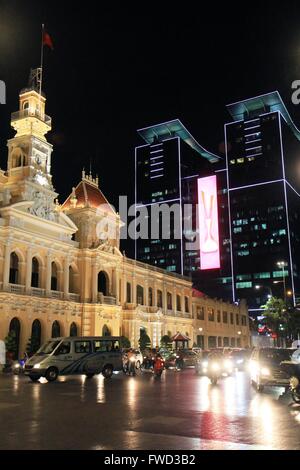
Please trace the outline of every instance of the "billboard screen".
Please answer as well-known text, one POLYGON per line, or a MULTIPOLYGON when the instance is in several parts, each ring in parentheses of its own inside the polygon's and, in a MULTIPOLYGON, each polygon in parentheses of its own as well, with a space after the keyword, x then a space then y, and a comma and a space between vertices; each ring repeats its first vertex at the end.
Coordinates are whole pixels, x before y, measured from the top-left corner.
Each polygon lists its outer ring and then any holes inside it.
POLYGON ((200 246, 200 269, 203 270, 220 268, 219 230, 218 223, 217 185, 216 175, 198 179, 198 208, 199 224, 200 246))

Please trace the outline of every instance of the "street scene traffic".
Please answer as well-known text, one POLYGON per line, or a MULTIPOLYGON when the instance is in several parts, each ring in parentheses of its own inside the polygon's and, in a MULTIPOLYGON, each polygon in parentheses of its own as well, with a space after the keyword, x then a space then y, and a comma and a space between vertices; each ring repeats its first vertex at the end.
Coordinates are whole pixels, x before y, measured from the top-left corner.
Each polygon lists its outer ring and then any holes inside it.
POLYGON ((299 384, 300 348, 264 348, 236 349, 224 348, 202 351, 198 348, 185 350, 149 349, 143 350, 131 348, 118 349, 119 338, 84 338, 85 352, 80 351, 84 361, 75 357, 75 348, 82 346, 83 339, 74 337, 51 340, 43 345, 37 353, 25 361, 14 361, 0 376, 0 406, 2 419, 0 426, 0 449, 178 449, 298 449, 300 445, 300 389, 299 384), (94 342, 98 347, 97 361, 92 346, 94 342), (61 368, 54 366, 55 361, 64 363, 61 368), (66 352, 69 356, 69 366, 66 370, 66 352), (82 374, 82 365, 88 366, 82 374), (92 352, 86 353, 88 347, 92 352))

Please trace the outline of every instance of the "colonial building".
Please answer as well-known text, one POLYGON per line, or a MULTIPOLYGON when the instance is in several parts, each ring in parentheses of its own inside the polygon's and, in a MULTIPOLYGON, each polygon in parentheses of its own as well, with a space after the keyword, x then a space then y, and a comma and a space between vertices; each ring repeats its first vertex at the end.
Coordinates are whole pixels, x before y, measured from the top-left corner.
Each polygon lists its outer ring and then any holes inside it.
POLYGON ((8 162, 6 171, 0 170, 0 339, 4 339, 12 329, 16 334, 19 354, 24 353, 29 337, 39 343, 51 337, 74 335, 123 335, 128 337, 133 346, 137 346, 141 329, 145 329, 154 346, 159 345, 162 335, 180 332, 190 338, 190 347, 195 343, 204 347, 223 346, 249 346, 248 312, 245 304, 234 305, 210 299, 193 290, 189 279, 127 258, 119 251, 119 234, 122 223, 119 216, 112 208, 99 188, 98 180, 83 172, 81 181, 62 205, 57 202, 58 195, 54 190, 51 173, 51 159, 52 145, 48 143, 45 136, 51 129, 51 118, 45 114, 45 97, 39 94, 36 84, 32 81, 28 88, 21 90, 19 111, 12 114, 11 123, 16 132, 16 136, 8 141, 8 162))

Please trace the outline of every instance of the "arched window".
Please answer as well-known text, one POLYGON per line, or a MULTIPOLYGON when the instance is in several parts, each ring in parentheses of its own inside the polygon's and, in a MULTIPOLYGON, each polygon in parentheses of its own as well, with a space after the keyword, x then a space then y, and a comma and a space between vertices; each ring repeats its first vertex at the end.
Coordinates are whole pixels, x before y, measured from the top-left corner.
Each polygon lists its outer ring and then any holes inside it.
POLYGON ((177 311, 181 311, 181 299, 180 295, 177 295, 176 298, 176 305, 177 311))
POLYGON ((129 303, 131 302, 131 285, 128 281, 126 287, 126 302, 129 303))
POLYGON ((153 290, 150 286, 148 292, 148 302, 149 306, 153 306, 153 290))
POLYGON ((37 288, 39 287, 39 263, 36 257, 33 257, 32 262, 32 271, 31 286, 37 288))
POLYGON ((30 102, 26 101, 24 102, 23 103, 23 108, 24 110, 29 108, 29 103, 30 102))
POLYGON ((76 323, 72 322, 70 326, 70 335, 71 337, 76 336, 77 336, 77 327, 76 323))
POLYGON ((12 352, 15 359, 18 358, 19 354, 20 331, 21 327, 20 322, 18 318, 14 317, 11 321, 9 327, 9 334, 11 338, 11 351, 8 352, 12 352))
POLYGON ((55 320, 52 325, 52 330, 51 337, 54 338, 60 337, 60 326, 59 322, 55 320))
POLYGON ((111 332, 107 325, 105 324, 102 329, 102 336, 111 336, 111 332))
POLYGON ((162 296, 162 292, 161 290, 157 290, 157 307, 158 307, 162 308, 163 306, 162 296))
POLYGON ((142 286, 138 285, 137 284, 136 290, 137 304, 142 305, 144 305, 144 290, 142 286))
POLYGON ((39 320, 37 319, 35 319, 32 324, 31 337, 31 352, 34 353, 40 348, 41 342, 41 324, 39 320))
POLYGON ((52 262, 51 267, 51 290, 56 291, 58 290, 58 273, 57 266, 55 262, 52 262))
POLYGON ((108 296, 109 294, 109 281, 108 276, 104 271, 100 271, 98 274, 98 292, 103 294, 104 296, 108 296))
POLYGON ((18 257, 15 252, 12 252, 10 256, 10 266, 9 279, 9 283, 14 284, 18 284, 19 280, 19 261, 18 257))
POLYGON ((172 310, 173 307, 172 302, 172 294, 169 292, 167 292, 167 308, 168 310, 172 310))

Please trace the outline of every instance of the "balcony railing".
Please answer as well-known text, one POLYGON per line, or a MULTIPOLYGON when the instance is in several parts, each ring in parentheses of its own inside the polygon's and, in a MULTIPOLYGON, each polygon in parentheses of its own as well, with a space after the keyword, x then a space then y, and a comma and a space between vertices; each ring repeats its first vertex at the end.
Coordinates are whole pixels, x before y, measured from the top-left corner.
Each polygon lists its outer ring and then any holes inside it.
POLYGON ((15 112, 11 114, 11 121, 16 121, 24 118, 31 117, 36 118, 43 122, 47 125, 51 127, 51 117, 45 114, 43 114, 36 110, 32 110, 29 108, 15 112))
POLYGON ((79 302, 80 296, 79 294, 71 293, 68 294, 69 300, 76 302, 79 302))
POLYGON ((31 288, 31 295, 42 297, 46 296, 45 295, 45 289, 38 288, 32 287, 31 288))
POLYGON ((5 290, 8 292, 20 294, 23 294, 25 291, 25 287, 24 285, 12 284, 8 284, 5 290))
POLYGON ((63 297, 63 292, 59 291, 55 291, 51 290, 50 293, 50 297, 57 299, 62 299, 63 297))
POLYGON ((102 304, 112 305, 116 305, 116 298, 112 296, 105 296, 101 293, 98 293, 98 302, 102 304))

